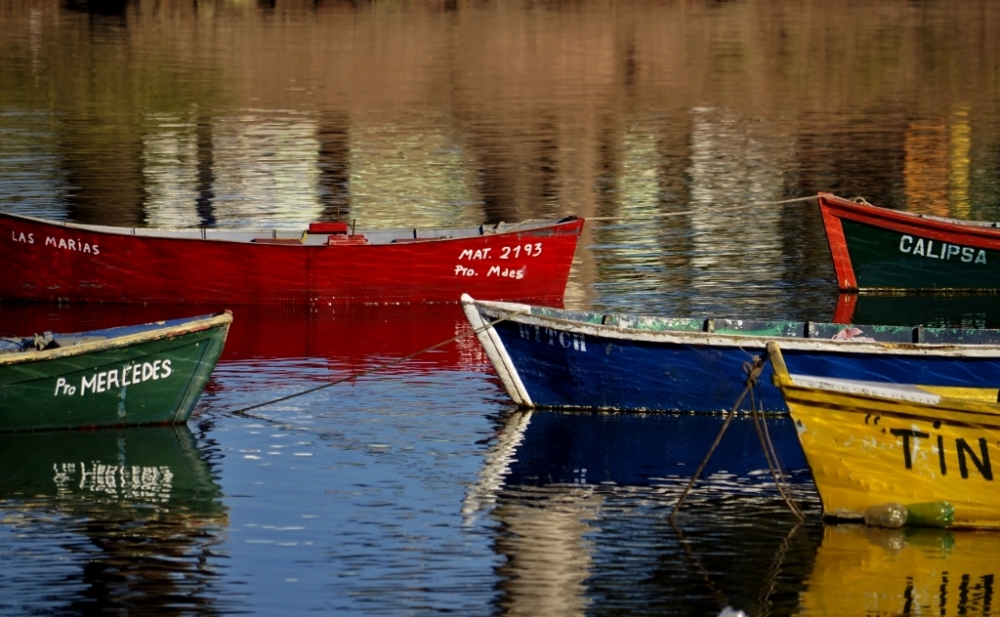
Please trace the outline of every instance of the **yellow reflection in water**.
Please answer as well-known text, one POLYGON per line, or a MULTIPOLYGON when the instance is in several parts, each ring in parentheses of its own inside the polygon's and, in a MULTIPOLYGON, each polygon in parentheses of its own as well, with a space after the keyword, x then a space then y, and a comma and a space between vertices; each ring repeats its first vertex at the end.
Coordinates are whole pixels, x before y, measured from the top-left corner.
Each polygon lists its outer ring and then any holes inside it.
POLYGON ((805 589, 800 596, 801 615, 818 616, 875 615, 986 615, 996 604, 993 583, 998 566, 996 556, 1000 550, 1000 534, 990 532, 956 531, 925 529, 892 530, 852 525, 827 526, 812 570, 805 582, 805 589))
POLYGON ((970 212, 969 190, 970 172, 971 131, 968 108, 963 107, 955 110, 949 133, 950 154, 949 159, 949 201, 952 211, 952 215, 961 218, 967 218, 970 212))
POLYGON ((952 115, 951 122, 911 122, 907 128, 905 135, 903 176, 909 209, 914 212, 949 217, 968 218, 970 211, 969 189, 970 185, 970 168, 971 130, 968 107, 960 107, 952 115))

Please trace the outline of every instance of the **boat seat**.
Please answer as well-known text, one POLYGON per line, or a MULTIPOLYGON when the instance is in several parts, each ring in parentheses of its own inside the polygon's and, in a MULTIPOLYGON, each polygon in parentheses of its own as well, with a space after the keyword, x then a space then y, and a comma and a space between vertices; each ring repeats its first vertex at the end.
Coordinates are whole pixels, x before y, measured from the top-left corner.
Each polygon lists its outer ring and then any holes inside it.
POLYGON ((271 238, 267 237, 261 238, 258 237, 251 240, 252 243, 270 244, 293 245, 302 245, 302 240, 298 238, 271 238))
POLYGON ((369 244, 368 239, 363 235, 354 235, 332 234, 328 236, 326 244, 329 246, 362 245, 369 244))

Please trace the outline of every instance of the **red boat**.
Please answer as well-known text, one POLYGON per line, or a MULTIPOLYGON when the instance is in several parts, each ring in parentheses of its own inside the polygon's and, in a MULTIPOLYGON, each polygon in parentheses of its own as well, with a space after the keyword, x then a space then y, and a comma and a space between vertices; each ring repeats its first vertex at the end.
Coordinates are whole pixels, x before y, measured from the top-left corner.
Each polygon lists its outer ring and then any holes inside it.
POLYGON ((550 303, 562 300, 576 244, 585 220, 572 216, 558 221, 533 221, 458 229, 358 230, 344 222, 318 222, 298 230, 267 229, 245 230, 196 228, 182 229, 125 228, 57 222, 0 212, 0 253, 4 256, 0 273, 0 299, 52 300, 82 302, 257 304, 304 304, 458 302, 463 292, 485 298, 550 303))

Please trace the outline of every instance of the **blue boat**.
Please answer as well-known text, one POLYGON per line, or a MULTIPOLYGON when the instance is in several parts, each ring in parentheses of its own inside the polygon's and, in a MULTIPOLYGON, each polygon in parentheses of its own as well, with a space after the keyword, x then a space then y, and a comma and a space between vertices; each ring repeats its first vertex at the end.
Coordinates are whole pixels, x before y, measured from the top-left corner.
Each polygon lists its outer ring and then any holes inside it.
MULTIPOLYGON (((765 352, 767 341, 779 341, 787 365, 793 373, 861 380, 948 386, 995 387, 1000 383, 1000 330, 967 328, 932 328, 882 325, 866 326, 813 322, 680 318, 584 312, 515 303, 478 301, 464 294, 462 307, 511 399, 521 407, 646 411, 729 412, 745 387, 744 365, 765 352)), ((758 407, 771 412, 787 412, 781 393, 773 386, 769 363, 758 381, 754 399, 758 407)))

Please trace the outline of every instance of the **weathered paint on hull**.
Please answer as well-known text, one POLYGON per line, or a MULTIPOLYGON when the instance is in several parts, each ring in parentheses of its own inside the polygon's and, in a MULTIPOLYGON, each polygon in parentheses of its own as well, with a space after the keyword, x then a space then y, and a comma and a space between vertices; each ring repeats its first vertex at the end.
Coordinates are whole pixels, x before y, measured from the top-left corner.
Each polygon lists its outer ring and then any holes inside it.
POLYGON ((829 525, 824 528, 822 541, 799 596, 800 615, 848 615, 988 615, 994 613, 999 599, 995 582, 1000 573, 996 555, 1000 553, 1000 535, 987 531, 927 529, 882 529, 853 525, 829 525))
POLYGON ((862 518, 869 508, 890 503, 910 505, 944 501, 954 506, 954 527, 1000 528, 1000 489, 994 479, 995 465, 1000 459, 1000 407, 997 403, 997 388, 974 389, 966 394, 927 386, 914 387, 920 392, 936 394, 937 402, 889 398, 875 393, 854 392, 806 384, 790 366, 786 373, 772 353, 776 379, 787 402, 822 502, 825 516, 836 518, 862 518))
MULTIPOLYGON (((527 407, 649 411, 721 412, 730 410, 745 387, 744 363, 765 352, 767 340, 784 340, 783 352, 792 371, 805 374, 902 383, 915 381, 948 386, 989 386, 1000 383, 1000 345, 983 345, 989 352, 964 357, 951 348, 921 348, 911 345, 910 355, 897 355, 905 345, 868 346, 850 342, 832 343, 828 340, 788 339, 782 328, 739 335, 734 331, 726 333, 682 332, 628 331, 600 324, 600 316, 525 305, 507 305, 525 311, 535 310, 539 315, 523 317, 468 300, 464 306, 474 328, 507 316, 478 336, 514 403, 527 407), (591 324, 547 319, 546 315, 568 315, 599 320, 591 324)), ((771 383, 771 366, 766 364, 755 393, 756 402, 766 411, 781 412, 788 411, 780 392, 771 383)), ((818 328, 834 326, 817 323, 818 328)))
POLYGON ((4 268, 0 270, 0 298, 86 302, 140 302, 175 304, 304 304, 457 302, 462 292, 471 291, 484 298, 561 302, 584 219, 574 218, 514 231, 421 241, 403 241, 381 244, 291 244, 135 235, 127 229, 104 228, 100 231, 0 213, 0 250, 5 256, 4 268))
POLYGON ((71 347, 42 352, 37 360, 0 363, 0 430, 6 431, 150 424, 170 424, 187 422, 223 349, 231 317, 226 315, 209 327, 174 335, 124 344, 110 345, 94 350, 82 344, 79 351, 71 347))
POLYGON ((1000 290, 1000 230, 996 226, 982 223, 922 216, 880 208, 847 200, 826 194, 819 194, 819 204, 840 288, 846 291, 875 290, 946 291, 992 292, 1000 290))

